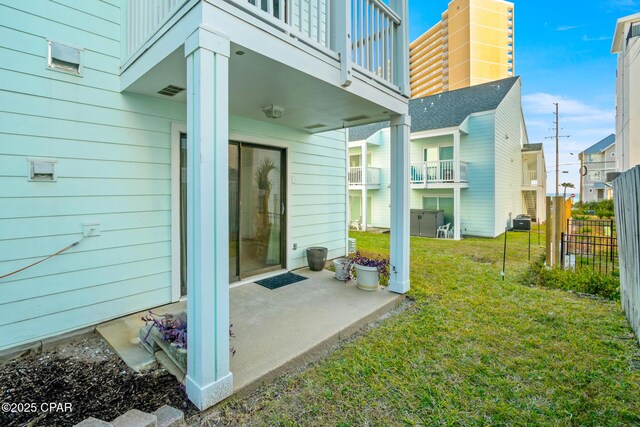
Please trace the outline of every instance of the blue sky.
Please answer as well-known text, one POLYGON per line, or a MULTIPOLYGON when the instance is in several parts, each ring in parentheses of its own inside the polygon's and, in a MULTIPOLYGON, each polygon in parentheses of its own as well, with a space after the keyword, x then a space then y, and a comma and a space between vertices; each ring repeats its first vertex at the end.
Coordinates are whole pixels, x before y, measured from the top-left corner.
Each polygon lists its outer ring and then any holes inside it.
MULTIPOLYGON (((571 136, 560 140, 560 169, 569 173, 560 175, 560 182, 573 182, 578 187, 579 182, 577 153, 615 132, 615 91, 616 57, 610 53, 613 34, 617 18, 640 11, 640 0, 587 0, 581 1, 515 0, 515 60, 516 74, 521 76, 523 85, 523 105, 530 143, 544 142, 548 176, 548 192, 553 192, 555 184, 555 141, 544 137, 553 135, 553 101, 560 104, 560 134, 571 136)), ((446 8, 449 0, 409 0, 410 14, 410 41, 414 39, 440 20, 440 15, 446 8)))

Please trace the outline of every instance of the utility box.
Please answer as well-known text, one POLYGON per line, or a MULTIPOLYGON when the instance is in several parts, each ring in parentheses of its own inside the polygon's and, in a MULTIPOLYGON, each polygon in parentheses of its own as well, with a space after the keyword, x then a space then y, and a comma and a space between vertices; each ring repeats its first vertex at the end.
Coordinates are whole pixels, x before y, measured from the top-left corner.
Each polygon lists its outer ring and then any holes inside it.
POLYGON ((416 210, 410 210, 410 233, 412 236, 429 237, 436 237, 438 227, 444 225, 444 210, 416 210))
POLYGON ((522 214, 517 216, 516 217, 513 221, 513 230, 520 231, 527 231, 531 230, 531 217, 527 215, 522 214))

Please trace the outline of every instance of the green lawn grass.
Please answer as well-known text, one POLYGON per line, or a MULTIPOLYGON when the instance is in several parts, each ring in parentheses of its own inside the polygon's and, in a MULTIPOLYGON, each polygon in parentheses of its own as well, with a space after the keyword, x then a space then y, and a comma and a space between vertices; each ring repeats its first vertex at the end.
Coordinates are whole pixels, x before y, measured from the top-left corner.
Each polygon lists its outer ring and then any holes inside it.
MULTIPOLYGON (((528 268, 527 233, 509 233, 506 278, 501 281, 503 239, 467 239, 459 241, 411 238, 411 290, 408 296, 415 301, 409 308, 345 345, 306 371, 264 388, 249 403, 236 400, 222 408, 222 423, 242 422, 254 425, 332 425, 336 426, 393 425, 640 425, 640 351, 617 303, 583 297, 563 291, 522 286, 521 281, 528 268)), ((360 250, 369 255, 388 254, 389 235, 353 232, 360 250)), ((537 236, 532 234, 532 260, 537 259, 544 250, 537 245, 537 236)))

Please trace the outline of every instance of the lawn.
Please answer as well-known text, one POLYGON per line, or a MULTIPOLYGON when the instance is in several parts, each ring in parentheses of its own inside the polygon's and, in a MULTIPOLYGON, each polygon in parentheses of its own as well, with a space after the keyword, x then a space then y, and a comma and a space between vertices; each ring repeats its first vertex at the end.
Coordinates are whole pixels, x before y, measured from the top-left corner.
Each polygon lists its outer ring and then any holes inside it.
MULTIPOLYGON (((247 423, 254 425, 333 425, 337 426, 396 425, 640 425, 640 351, 617 303, 561 291, 523 286, 522 280, 529 265, 526 233, 509 233, 506 278, 501 280, 503 239, 466 239, 460 242, 417 238, 411 239, 411 306, 343 346, 313 367, 262 389, 250 399, 237 399, 223 405, 215 420, 224 424, 247 423)), ((359 249, 369 254, 388 254, 389 236, 354 232, 359 249)), ((532 261, 543 252, 532 233, 532 261)))

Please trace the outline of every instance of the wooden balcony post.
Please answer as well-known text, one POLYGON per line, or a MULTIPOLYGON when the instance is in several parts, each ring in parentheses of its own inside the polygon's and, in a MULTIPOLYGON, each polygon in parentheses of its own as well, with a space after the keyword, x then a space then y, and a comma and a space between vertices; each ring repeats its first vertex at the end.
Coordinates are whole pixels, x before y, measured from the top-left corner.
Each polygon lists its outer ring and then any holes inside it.
POLYGON ((229 336, 229 275, 228 162, 228 110, 229 60, 230 42, 227 38, 201 27, 189 36, 184 44, 187 67, 187 215, 187 297, 188 338, 186 390, 190 400, 201 410, 211 406, 229 396, 233 390, 233 376, 230 371, 229 336))
POLYGON ((331 31, 331 49, 339 53, 341 66, 341 83, 343 87, 347 87, 351 85, 352 81, 352 39, 351 28, 352 20, 351 1, 337 0, 326 0, 332 2, 331 7, 331 20, 332 24, 331 31))

